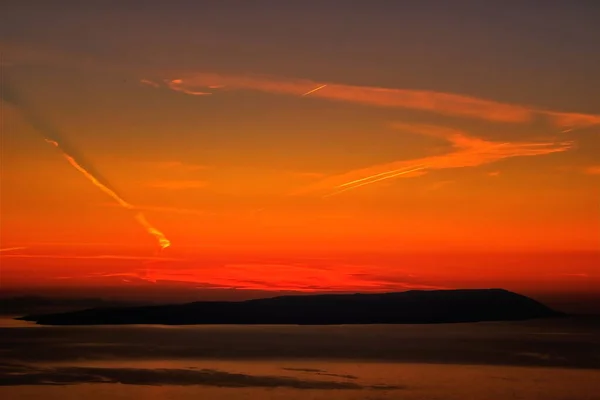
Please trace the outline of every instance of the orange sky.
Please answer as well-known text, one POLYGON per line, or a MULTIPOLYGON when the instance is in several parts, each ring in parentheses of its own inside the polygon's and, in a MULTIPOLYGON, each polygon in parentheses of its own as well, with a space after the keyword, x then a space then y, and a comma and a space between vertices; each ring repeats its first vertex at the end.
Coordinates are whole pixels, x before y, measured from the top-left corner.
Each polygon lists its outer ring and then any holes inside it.
POLYGON ((200 22, 154 5, 134 15, 129 7, 106 12, 80 6, 56 17, 52 9, 27 10, 14 4, 9 10, 10 24, 2 28, 3 68, 0 252, 2 289, 38 291, 42 288, 110 287, 106 293, 144 285, 150 292, 177 285, 196 291, 238 289, 269 291, 360 291, 492 286, 529 292, 570 293, 600 291, 600 112, 598 76, 588 64, 560 61, 575 52, 600 66, 600 57, 590 58, 586 44, 599 30, 578 31, 576 27, 587 26, 578 9, 550 9, 561 29, 581 38, 577 45, 552 34, 528 9, 512 34, 504 36, 509 19, 480 26, 482 16, 462 9, 445 16, 414 6, 412 17, 438 21, 430 32, 412 23, 401 33, 400 22, 384 16, 408 10, 374 8, 359 22, 365 10, 324 10, 333 20, 311 19, 312 13, 282 6, 256 18, 271 22, 280 39, 257 27, 249 33, 237 24, 249 10, 208 7, 228 23, 200 22), (542 45, 534 39, 543 32, 553 44, 553 52, 528 54, 542 45), (313 21, 305 36, 289 32, 286 26, 301 26, 306 19, 313 21), (345 23, 374 29, 340 33, 345 23), (446 33, 459 19, 468 21, 456 35, 446 33), (487 38, 487 44, 468 39, 477 33, 487 38), (173 14, 182 20, 171 30, 173 14), (423 37, 421 43, 404 37, 423 37))

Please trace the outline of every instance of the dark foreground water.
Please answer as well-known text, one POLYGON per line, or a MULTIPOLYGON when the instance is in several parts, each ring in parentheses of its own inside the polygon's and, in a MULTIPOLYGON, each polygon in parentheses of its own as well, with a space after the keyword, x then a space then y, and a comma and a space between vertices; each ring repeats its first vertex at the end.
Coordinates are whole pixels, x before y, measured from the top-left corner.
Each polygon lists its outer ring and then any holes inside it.
POLYGON ((600 399, 597 388, 600 380, 600 321, 594 317, 526 322, 431 325, 313 326, 200 326, 178 327, 148 326, 44 327, 4 319, 0 328, 0 398, 5 399, 199 399, 435 399, 562 399, 567 400, 600 399))

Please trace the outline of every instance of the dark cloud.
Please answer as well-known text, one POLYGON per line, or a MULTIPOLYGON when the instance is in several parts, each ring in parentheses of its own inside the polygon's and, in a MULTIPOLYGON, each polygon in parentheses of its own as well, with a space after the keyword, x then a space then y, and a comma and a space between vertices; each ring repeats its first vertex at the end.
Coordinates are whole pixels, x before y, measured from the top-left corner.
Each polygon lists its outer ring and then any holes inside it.
POLYGON ((325 376, 338 377, 346 379, 357 379, 359 378, 353 375, 343 374, 328 373, 330 372, 328 372, 320 369, 310 368, 282 368, 283 370, 299 372, 312 373, 318 375, 325 376))
POLYGON ((314 380, 301 380, 293 377, 275 376, 263 376, 234 373, 210 369, 195 370, 187 369, 156 369, 122 368, 76 367, 41 367, 16 364, 0 364, 0 386, 31 385, 69 385, 85 383, 116 383, 134 385, 194 385, 224 387, 260 387, 264 388, 279 387, 298 389, 320 389, 324 390, 357 389, 373 389, 388 390, 401 389, 404 387, 385 385, 364 386, 356 383, 314 380))
POLYGON ((306 368, 282 368, 283 370, 301 372, 322 373, 327 371, 325 371, 320 369, 306 368))

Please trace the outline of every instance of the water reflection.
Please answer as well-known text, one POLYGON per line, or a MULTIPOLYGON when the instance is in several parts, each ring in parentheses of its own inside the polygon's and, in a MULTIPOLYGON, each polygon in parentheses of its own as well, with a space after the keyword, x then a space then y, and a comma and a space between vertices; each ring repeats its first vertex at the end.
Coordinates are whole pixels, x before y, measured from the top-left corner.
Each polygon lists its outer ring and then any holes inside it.
POLYGON ((148 326, 42 327, 5 319, 0 330, 0 397, 7 398, 79 399, 84 396, 90 399, 143 397, 147 399, 171 398, 196 399, 201 396, 213 399, 247 398, 251 399, 278 398, 343 399, 454 399, 470 398, 483 399, 530 398, 559 399, 589 399, 600 376, 600 331, 596 320, 533 321, 529 322, 437 325, 356 326, 213 326, 163 327, 148 326))

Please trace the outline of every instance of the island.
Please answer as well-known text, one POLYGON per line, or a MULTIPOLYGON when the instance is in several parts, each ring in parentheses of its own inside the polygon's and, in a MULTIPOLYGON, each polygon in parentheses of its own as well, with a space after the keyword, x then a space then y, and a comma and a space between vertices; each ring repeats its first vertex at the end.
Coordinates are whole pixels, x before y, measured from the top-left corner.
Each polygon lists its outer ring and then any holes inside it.
POLYGON ((563 315, 528 297, 502 289, 462 289, 458 290, 413 290, 401 292, 364 294, 333 294, 284 296, 243 301, 205 301, 182 304, 124 307, 96 308, 69 312, 39 315, 30 315, 18 318, 44 325, 109 325, 138 324, 187 325, 210 324, 284 324, 307 325, 370 324, 421 324, 519 320, 555 317, 563 315))

